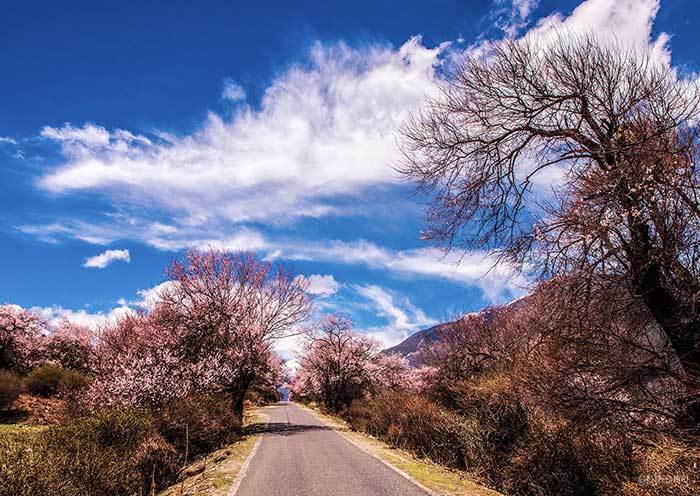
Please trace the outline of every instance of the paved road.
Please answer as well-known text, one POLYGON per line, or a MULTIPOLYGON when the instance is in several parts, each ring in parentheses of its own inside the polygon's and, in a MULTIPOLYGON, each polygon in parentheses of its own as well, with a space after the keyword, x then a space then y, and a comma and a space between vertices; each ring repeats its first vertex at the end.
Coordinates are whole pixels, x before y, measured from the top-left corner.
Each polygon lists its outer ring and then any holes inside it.
POLYGON ((280 496, 284 495, 311 496, 426 496, 425 492, 406 479, 348 441, 325 425, 315 417, 294 404, 282 402, 263 410, 270 416, 270 431, 265 433, 235 496, 280 496))

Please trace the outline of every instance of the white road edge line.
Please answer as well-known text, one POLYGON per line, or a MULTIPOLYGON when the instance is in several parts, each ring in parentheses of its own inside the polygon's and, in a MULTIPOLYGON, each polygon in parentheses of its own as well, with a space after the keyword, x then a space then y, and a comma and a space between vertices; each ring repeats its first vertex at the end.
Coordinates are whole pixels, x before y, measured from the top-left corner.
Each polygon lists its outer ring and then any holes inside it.
POLYGON ((369 451, 353 440, 339 431, 336 427, 327 423, 324 419, 316 415, 312 409, 305 406, 303 408, 324 424, 332 429, 335 433, 362 451, 376 459, 384 465, 409 481, 424 491, 431 496, 442 496, 442 495, 425 486, 407 473, 391 464, 375 454, 369 451))
POLYGON ((264 436, 264 433, 261 433, 259 438, 256 441, 252 449, 241 468, 232 486, 227 495, 228 496, 235 496, 240 488, 241 484, 247 473, 250 464, 259 447, 264 436))

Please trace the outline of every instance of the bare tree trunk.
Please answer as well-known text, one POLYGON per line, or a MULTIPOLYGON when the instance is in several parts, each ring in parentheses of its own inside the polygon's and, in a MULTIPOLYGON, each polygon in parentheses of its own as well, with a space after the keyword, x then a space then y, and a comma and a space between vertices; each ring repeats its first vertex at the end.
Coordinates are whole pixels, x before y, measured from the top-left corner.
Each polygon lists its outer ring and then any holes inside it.
POLYGON ((233 410, 239 420, 241 427, 243 423, 244 406, 244 402, 245 394, 237 393, 233 401, 233 410))
POLYGON ((695 316, 689 319, 684 317, 685 311, 683 302, 678 301, 663 285, 661 270, 658 264, 651 262, 645 269, 638 273, 635 282, 638 293, 658 324, 663 330, 678 357, 686 379, 687 396, 684 401, 683 413, 679 421, 681 427, 695 431, 700 430, 700 350, 697 342, 700 335, 700 320, 695 316))
POLYGON ((252 383, 252 379, 248 378, 240 380, 242 381, 230 392, 230 396, 232 401, 232 409, 238 420, 241 427, 243 426, 244 408, 244 402, 246 394, 252 383))

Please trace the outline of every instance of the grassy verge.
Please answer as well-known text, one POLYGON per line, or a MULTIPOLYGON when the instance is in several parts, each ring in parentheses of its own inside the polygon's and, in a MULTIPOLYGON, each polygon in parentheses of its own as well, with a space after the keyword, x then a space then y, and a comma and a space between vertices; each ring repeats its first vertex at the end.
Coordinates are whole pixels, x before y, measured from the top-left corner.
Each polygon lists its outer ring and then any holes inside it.
POLYGON ((190 465, 183 470, 183 480, 159 493, 159 496, 224 496, 228 494, 229 490, 263 430, 260 426, 266 422, 268 417, 256 410, 246 412, 244 423, 244 435, 242 439, 233 444, 209 454, 204 458, 190 465))
POLYGON ((40 432, 45 430, 49 428, 48 426, 38 425, 14 424, 0 424, 0 434, 16 434, 20 435, 27 434, 32 434, 40 432))
POLYGON ((407 452, 393 447, 381 441, 362 433, 351 430, 344 421, 335 417, 322 413, 318 409, 296 403, 331 427, 355 445, 404 473, 437 495, 446 496, 499 496, 500 493, 480 485, 467 477, 465 473, 452 470, 423 459, 419 459, 407 452))
POLYGON ((15 424, 0 424, 0 436, 10 436, 12 439, 16 439, 28 436, 33 436, 48 429, 49 425, 37 425, 15 424))

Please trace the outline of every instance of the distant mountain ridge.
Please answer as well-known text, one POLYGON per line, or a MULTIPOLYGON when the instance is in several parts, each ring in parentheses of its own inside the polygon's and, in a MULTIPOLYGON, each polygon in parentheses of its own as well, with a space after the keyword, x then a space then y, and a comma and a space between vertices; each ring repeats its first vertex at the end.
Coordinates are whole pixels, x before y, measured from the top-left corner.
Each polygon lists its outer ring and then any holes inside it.
POLYGON ((418 331, 410 336, 400 343, 383 351, 384 354, 398 354, 406 358, 412 366, 416 366, 420 365, 420 359, 419 352, 425 346, 441 340, 447 334, 454 325, 465 320, 486 318, 488 321, 496 313, 505 309, 514 309, 519 308, 525 304, 527 297, 522 297, 504 305, 486 307, 479 311, 467 313, 458 319, 450 322, 442 323, 426 329, 418 331))

